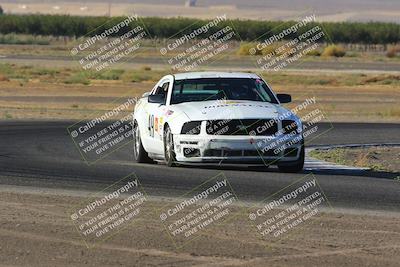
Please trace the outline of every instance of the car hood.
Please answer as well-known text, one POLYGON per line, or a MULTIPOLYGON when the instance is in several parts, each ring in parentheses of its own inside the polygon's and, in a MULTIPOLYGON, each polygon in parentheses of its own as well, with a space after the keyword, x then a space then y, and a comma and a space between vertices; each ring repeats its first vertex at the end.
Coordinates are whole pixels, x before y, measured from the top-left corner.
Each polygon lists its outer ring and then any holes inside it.
POLYGON ((277 118, 281 115, 287 115, 288 110, 277 104, 262 102, 239 100, 221 100, 219 101, 213 100, 211 101, 187 102, 174 105, 174 109, 179 112, 186 114, 190 121, 205 120, 239 119, 254 119, 277 118))

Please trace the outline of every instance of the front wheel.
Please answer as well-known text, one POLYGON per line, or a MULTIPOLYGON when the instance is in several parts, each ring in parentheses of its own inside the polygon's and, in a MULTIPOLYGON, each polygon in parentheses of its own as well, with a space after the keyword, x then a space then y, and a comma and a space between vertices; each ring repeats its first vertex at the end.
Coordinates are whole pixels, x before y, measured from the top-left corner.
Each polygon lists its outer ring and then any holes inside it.
POLYGON ((299 159, 293 162, 283 163, 278 163, 278 168, 280 172, 292 173, 296 173, 302 171, 304 167, 305 155, 304 143, 301 147, 300 155, 299 159))
POLYGON ((176 166, 176 159, 175 155, 174 146, 173 135, 170 129, 167 125, 164 131, 164 150, 165 162, 168 167, 176 166))
POLYGON ((147 153, 144 148, 142 144, 139 128, 138 123, 136 122, 134 123, 133 132, 133 154, 135 162, 140 163, 153 163, 153 159, 149 158, 147 153))

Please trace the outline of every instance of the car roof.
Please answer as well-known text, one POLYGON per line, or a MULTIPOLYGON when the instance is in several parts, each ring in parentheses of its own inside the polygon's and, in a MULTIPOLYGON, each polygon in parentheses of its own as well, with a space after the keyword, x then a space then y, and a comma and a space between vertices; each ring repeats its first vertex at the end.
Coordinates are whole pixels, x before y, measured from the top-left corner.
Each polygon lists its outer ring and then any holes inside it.
POLYGON ((175 80, 193 79, 210 78, 251 78, 256 79, 260 78, 259 76, 253 73, 235 72, 188 72, 184 73, 180 73, 174 74, 175 80))

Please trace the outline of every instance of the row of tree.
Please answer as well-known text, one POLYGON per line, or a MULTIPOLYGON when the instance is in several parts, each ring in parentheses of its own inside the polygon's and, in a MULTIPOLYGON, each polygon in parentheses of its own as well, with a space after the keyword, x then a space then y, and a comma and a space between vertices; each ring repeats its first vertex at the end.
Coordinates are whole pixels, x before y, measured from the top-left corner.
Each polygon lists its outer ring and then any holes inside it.
MULTIPOLYGON (((68 36, 80 37, 81 36, 99 34, 110 28, 126 18, 120 17, 116 17, 111 19, 107 17, 89 17, 58 15, 40 15, 36 14, 28 15, 17 15, 3 14, 0 19, 0 33, 4 34, 11 33, 19 33, 37 35, 68 36)), ((295 33, 286 36, 286 38, 292 38, 301 34, 317 25, 321 26, 327 35, 326 37, 329 41, 337 43, 387 44, 400 42, 400 24, 392 23, 371 22, 367 23, 349 22, 325 22, 320 24, 312 23, 301 28, 295 33)), ((207 21, 187 18, 162 18, 146 17, 137 22, 131 23, 129 27, 122 28, 116 35, 122 34, 137 26, 136 24, 144 25, 150 36, 157 38, 163 38, 178 37, 177 33, 189 33, 207 23, 207 21)), ((283 30, 295 24, 297 22, 264 21, 242 20, 228 20, 219 23, 217 26, 213 27, 206 33, 207 35, 228 26, 232 27, 238 34, 234 37, 238 40, 253 41, 261 37, 266 38, 274 34, 278 34, 283 30)), ((204 34, 197 37, 204 38, 204 34)))

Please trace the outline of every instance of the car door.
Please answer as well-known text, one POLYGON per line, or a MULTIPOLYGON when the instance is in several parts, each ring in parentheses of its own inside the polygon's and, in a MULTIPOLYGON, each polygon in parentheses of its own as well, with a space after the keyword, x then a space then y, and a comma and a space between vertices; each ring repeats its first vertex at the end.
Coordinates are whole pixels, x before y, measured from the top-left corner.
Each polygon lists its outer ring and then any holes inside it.
POLYGON ((168 92, 172 86, 172 79, 169 77, 165 77, 159 82, 153 90, 150 95, 165 95, 165 102, 161 104, 159 103, 152 103, 148 102, 146 106, 146 129, 147 133, 146 136, 147 152, 158 154, 162 155, 164 150, 163 145, 163 129, 164 115, 168 92))

